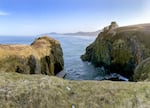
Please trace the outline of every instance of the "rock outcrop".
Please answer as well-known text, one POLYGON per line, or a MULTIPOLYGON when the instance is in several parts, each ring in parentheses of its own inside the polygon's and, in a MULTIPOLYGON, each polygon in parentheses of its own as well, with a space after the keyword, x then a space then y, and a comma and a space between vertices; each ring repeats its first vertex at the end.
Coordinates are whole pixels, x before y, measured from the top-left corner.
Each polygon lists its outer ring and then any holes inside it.
POLYGON ((104 28, 102 32, 101 32, 93 43, 86 48, 86 53, 83 55, 81 57, 83 61, 87 61, 92 62, 95 66, 99 67, 104 66, 108 73, 111 72, 119 73, 120 74, 128 78, 132 79, 135 67, 143 60, 150 56, 150 41, 149 43, 150 37, 150 24, 145 24, 129 26, 122 27, 118 27, 118 25, 114 22, 112 22, 110 26, 104 28))
POLYGON ((134 78, 133 76, 134 81, 150 81, 150 58, 146 58, 148 59, 143 60, 136 68, 134 72, 134 78))
POLYGON ((29 74, 42 74, 51 75, 55 75, 62 70, 63 70, 64 64, 63 57, 63 53, 59 42, 49 37, 44 36, 37 39, 30 45, 0 45, 0 72, 15 72, 29 74))
POLYGON ((133 82, 121 82, 101 81, 69 81, 58 78, 51 76, 50 77, 45 75, 30 75, 20 74, 13 72, 9 73, 5 73, 1 72, 0 75, 0 108, 149 108, 150 102, 150 82, 137 82, 139 83, 133 82))

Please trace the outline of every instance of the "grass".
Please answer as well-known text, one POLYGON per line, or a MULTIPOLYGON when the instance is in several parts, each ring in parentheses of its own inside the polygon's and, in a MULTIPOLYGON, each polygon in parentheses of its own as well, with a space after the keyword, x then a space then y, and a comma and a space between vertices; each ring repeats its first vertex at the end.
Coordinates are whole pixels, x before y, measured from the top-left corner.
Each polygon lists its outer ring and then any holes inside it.
POLYGON ((13 73, 2 73, 4 72, 0 73, 0 107, 3 108, 13 108, 11 107, 18 108, 70 108, 75 105, 75 108, 148 108, 150 104, 150 82, 137 82, 139 83, 131 82, 122 82, 100 81, 74 81, 64 80, 56 77, 52 77, 41 75, 28 75, 13 73))

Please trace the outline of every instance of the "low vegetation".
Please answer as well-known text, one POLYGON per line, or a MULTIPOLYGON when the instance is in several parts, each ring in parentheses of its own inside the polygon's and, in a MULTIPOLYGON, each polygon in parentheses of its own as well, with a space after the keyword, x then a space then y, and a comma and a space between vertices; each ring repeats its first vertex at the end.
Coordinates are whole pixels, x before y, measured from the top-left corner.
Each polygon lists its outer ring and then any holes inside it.
POLYGON ((74 81, 64 80, 60 78, 50 76, 42 75, 29 75, 14 73, 13 72, 9 73, 5 73, 1 72, 0 75, 0 107, 3 108, 148 108, 150 105, 150 82, 123 82, 101 81, 74 81))
POLYGON ((133 76, 135 82, 136 81, 150 81, 150 58, 146 58, 148 59, 143 60, 136 68, 134 72, 134 78, 133 76))

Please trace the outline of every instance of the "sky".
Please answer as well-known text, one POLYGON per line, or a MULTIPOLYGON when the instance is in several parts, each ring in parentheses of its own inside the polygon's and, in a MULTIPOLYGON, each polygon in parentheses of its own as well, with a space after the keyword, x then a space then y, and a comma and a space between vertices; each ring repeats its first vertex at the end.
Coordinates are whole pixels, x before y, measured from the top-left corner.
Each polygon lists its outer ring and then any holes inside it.
POLYGON ((62 33, 70 32, 87 31, 94 31, 99 30, 108 25, 112 22, 110 21, 115 21, 121 26, 136 24, 143 23, 150 23, 150 0, 0 0, 0 35, 12 35, 29 36, 33 36, 45 33, 55 32, 62 33))

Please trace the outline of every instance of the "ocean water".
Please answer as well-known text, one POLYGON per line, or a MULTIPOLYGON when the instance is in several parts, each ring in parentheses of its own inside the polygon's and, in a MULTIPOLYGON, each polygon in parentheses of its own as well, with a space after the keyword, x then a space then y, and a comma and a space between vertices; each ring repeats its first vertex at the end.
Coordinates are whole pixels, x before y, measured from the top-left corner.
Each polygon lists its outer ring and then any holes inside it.
POLYGON ((31 44, 35 39, 36 38, 38 37, 36 36, 0 36, 0 44, 31 44))
POLYGON ((99 74, 103 74, 100 71, 100 69, 94 67, 91 63, 87 62, 83 62, 80 58, 81 55, 85 53, 85 51, 86 47, 94 41, 96 37, 94 36, 67 36, 63 35, 59 36, 53 35, 51 36, 59 41, 60 41, 63 50, 65 66, 66 77, 65 77, 66 79, 75 80, 95 80, 98 76, 102 76, 99 74))
MULTIPOLYGON (((80 58, 81 55, 85 53, 85 50, 87 46, 93 42, 96 38, 95 36, 74 36, 56 35, 51 35, 51 37, 52 37, 60 42, 63 50, 64 64, 65 62, 64 70, 66 73, 65 79, 74 80, 101 80, 106 79, 110 77, 114 77, 114 76, 118 78, 123 78, 123 77, 117 74, 107 75, 106 76, 105 72, 103 68, 95 68, 91 63, 87 62, 83 62, 80 58)), ((0 36, 0 44, 31 44, 35 39, 36 38, 40 37, 38 36, 0 36)), ((127 80, 126 78, 125 80, 127 80)))

